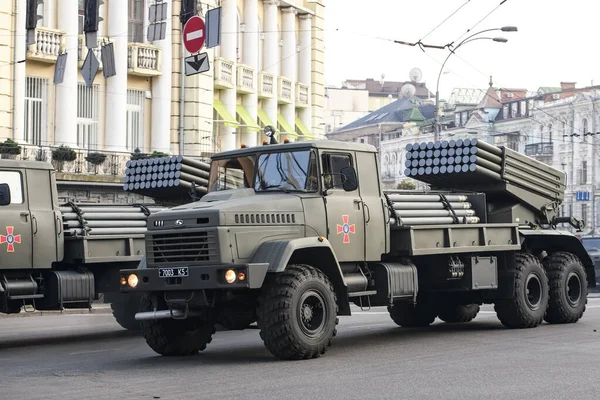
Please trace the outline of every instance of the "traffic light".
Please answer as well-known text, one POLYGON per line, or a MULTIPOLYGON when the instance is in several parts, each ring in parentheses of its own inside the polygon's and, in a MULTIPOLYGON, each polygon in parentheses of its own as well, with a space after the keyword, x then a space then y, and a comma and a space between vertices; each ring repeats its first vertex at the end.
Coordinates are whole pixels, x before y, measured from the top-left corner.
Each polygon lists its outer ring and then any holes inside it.
POLYGON ((180 19, 182 26, 193 16, 198 14, 197 4, 197 0, 182 0, 181 3, 180 19))
POLYGON ((84 21, 83 30, 85 33, 90 32, 97 32, 98 30, 99 22, 103 20, 100 16, 99 10, 100 6, 104 4, 104 0, 84 0, 84 21))
POLYGON ((43 3, 43 0, 27 0, 26 5, 26 41, 27 45, 35 44, 35 30, 37 25, 37 21, 43 18, 42 16, 37 13, 38 6, 43 3))

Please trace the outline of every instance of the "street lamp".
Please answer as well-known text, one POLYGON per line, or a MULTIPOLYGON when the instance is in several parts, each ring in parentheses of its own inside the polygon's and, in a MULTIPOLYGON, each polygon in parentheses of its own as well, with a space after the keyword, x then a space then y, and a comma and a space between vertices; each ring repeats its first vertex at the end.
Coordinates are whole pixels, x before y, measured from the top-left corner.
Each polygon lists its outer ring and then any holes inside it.
POLYGON ((436 90, 435 122, 434 123, 435 141, 439 140, 440 127, 439 120, 439 82, 445 65, 451 55, 463 45, 476 40, 491 40, 495 42, 502 43, 506 43, 508 40, 502 37, 482 37, 474 38, 479 34, 492 31, 513 32, 518 31, 517 27, 511 26, 503 26, 505 27, 488 29, 480 31, 469 36, 460 42, 457 46, 450 50, 450 54, 446 58, 442 65, 437 79, 436 90))

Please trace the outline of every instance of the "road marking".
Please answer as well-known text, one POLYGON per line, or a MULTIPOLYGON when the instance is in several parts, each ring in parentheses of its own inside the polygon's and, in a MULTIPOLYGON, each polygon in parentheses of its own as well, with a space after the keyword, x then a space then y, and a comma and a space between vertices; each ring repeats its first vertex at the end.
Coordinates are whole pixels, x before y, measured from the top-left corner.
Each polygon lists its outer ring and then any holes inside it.
POLYGON ((203 32, 202 30, 198 30, 198 31, 191 32, 186 35, 186 40, 189 41, 203 37, 203 32))

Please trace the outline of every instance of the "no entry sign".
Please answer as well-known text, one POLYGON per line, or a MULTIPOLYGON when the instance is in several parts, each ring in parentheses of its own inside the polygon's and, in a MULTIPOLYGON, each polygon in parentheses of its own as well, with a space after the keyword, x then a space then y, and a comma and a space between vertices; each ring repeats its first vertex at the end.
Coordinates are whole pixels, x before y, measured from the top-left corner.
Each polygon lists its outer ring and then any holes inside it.
POLYGON ((204 45, 206 35, 205 24, 203 20, 198 16, 192 16, 187 22, 184 27, 183 32, 183 42, 186 49, 191 53, 195 53, 199 51, 204 45))

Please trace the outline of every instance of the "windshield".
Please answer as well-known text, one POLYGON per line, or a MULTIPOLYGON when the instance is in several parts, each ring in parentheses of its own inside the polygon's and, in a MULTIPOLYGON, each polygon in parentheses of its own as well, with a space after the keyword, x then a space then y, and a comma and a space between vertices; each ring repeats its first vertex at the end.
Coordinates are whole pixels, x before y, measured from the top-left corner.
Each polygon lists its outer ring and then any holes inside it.
POLYGON ((264 153, 259 156, 257 164, 257 174, 254 186, 255 191, 264 191, 275 190, 292 191, 313 192, 318 189, 317 166, 315 154, 309 150, 303 150, 301 151, 290 151, 274 153, 264 153))
POLYGON ((230 159, 218 160, 212 161, 210 171, 208 192, 243 188, 251 188, 254 174, 255 162, 255 155, 248 156, 243 156, 230 159))

